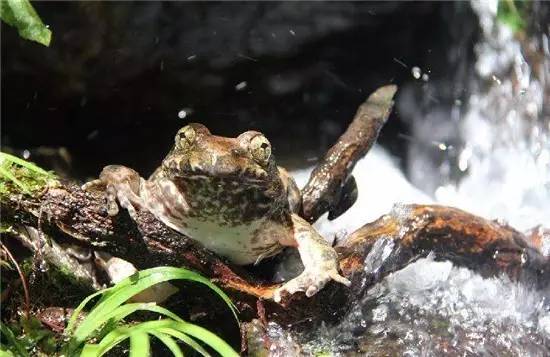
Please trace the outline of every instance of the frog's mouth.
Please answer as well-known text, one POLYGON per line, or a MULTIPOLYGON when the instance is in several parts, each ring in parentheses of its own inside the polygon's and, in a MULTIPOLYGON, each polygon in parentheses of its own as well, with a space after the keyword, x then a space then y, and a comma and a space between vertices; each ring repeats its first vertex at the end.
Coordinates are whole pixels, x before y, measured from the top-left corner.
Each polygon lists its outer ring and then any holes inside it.
POLYGON ((187 160, 169 159, 164 161, 163 165, 170 176, 175 178, 196 180, 199 179, 211 179, 213 178, 244 183, 249 183, 257 185, 265 185, 269 184, 269 176, 268 169, 264 168, 248 159, 229 157, 230 158, 212 156, 208 158, 201 157, 197 158, 192 157, 187 160))

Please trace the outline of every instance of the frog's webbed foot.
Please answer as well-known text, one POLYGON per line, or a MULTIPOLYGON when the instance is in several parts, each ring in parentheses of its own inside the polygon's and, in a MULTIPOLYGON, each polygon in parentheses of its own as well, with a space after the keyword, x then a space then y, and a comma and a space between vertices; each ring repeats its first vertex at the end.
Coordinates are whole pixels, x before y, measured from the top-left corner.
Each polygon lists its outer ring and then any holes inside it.
POLYGON ((273 298, 276 302, 280 302, 283 295, 287 294, 291 295, 297 292, 303 291, 307 297, 311 297, 321 290, 330 280, 333 280, 344 285, 348 286, 352 285, 350 281, 339 274, 336 268, 336 259, 334 259, 321 266, 307 268, 297 277, 284 284, 274 292, 273 298))
MULTIPOLYGON (((312 226, 303 219, 297 215, 292 215, 292 219, 294 227, 294 244, 297 244, 301 259, 305 268, 303 272, 297 277, 289 281, 276 290, 273 297, 276 302, 280 302, 283 294, 292 294, 302 291, 309 297, 313 296, 325 286, 330 281, 332 280, 350 287, 351 282, 347 279, 339 274, 338 269, 338 256, 336 252, 315 230, 312 226)), ((291 245, 291 242, 280 242, 286 244, 291 245)))
POLYGON ((135 219, 136 213, 136 208, 140 208, 144 206, 143 200, 140 197, 141 178, 137 172, 127 167, 119 165, 109 165, 104 168, 101 173, 99 179, 94 180, 84 184, 81 188, 88 191, 95 190, 103 190, 106 194, 107 205, 106 209, 109 216, 116 216, 119 212, 118 201, 121 207, 127 209, 131 217, 135 219))

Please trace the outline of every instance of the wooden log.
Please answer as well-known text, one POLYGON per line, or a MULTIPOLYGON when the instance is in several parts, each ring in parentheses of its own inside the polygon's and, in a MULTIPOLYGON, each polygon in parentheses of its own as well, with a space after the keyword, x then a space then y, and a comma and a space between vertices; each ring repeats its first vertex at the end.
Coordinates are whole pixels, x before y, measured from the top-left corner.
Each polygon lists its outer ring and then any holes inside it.
POLYGON ((447 259, 458 265, 468 267, 485 276, 507 274, 510 278, 527 282, 539 287, 548 284, 550 275, 549 258, 541 253, 541 248, 550 244, 548 235, 542 235, 535 239, 498 222, 487 220, 454 208, 431 205, 398 205, 388 214, 354 232, 336 248, 340 257, 340 267, 344 276, 352 280, 353 284, 349 289, 340 284, 330 283, 316 295, 310 298, 301 293, 295 294, 278 305, 270 299, 277 285, 257 278, 245 268, 233 265, 203 248, 191 240, 167 227, 147 212, 140 212, 135 223, 125 211, 114 217, 108 216, 103 195, 84 191, 74 184, 61 184, 34 198, 15 197, 2 203, 3 219, 15 224, 23 224, 37 227, 56 240, 68 241, 108 252, 127 260, 140 269, 163 265, 182 266, 198 271, 214 280, 230 294, 241 311, 241 320, 247 321, 258 316, 258 305, 267 319, 289 324, 298 324, 309 321, 336 321, 348 309, 350 300, 360 295, 365 289, 391 273, 432 252, 436 259, 447 259))

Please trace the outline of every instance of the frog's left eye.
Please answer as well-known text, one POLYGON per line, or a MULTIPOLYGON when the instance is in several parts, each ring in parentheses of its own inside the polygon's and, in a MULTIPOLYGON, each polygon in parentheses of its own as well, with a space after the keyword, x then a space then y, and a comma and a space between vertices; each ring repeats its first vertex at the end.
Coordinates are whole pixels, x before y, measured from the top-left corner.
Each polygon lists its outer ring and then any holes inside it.
POLYGON ((263 165, 267 164, 270 158, 271 154, 271 146, 268 140, 262 135, 257 135, 251 139, 249 146, 249 150, 251 154, 255 161, 263 165))
POLYGON ((196 133, 194 129, 190 126, 188 125, 179 130, 176 136, 176 145, 183 149, 188 148, 193 144, 196 138, 196 133))

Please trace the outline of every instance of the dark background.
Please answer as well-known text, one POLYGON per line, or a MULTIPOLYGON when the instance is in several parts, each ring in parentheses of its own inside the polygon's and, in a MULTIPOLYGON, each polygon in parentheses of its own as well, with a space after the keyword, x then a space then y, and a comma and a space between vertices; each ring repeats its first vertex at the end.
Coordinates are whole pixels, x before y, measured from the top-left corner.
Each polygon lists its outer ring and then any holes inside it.
POLYGON ((435 105, 447 111, 463 94, 477 32, 477 20, 466 2, 337 2, 235 2, 231 3, 155 2, 33 2, 37 12, 54 33, 50 48, 20 38, 14 29, 3 24, 1 37, 2 57, 2 147, 19 155, 30 149, 31 159, 48 168, 56 167, 58 153, 43 149, 65 147, 72 160, 65 173, 80 179, 96 176, 105 164, 125 164, 147 175, 158 165, 173 143, 173 137, 178 128, 192 121, 204 123, 215 134, 234 136, 248 129, 261 130, 271 141, 280 164, 295 167, 313 163, 343 131, 360 103, 377 87, 390 83, 399 84, 398 103, 406 97, 406 105, 397 105, 379 141, 406 166, 406 150, 411 128, 410 114, 435 105), (430 76, 428 82, 413 78, 410 71, 414 65, 430 76), (191 108, 193 112, 184 119, 178 118, 178 111, 191 108), (237 91, 236 86, 245 80, 247 87, 237 91))

